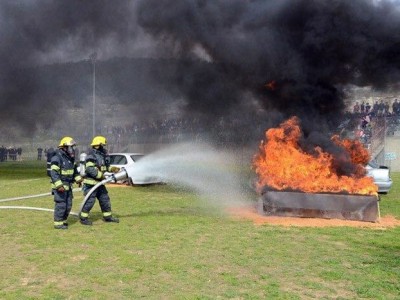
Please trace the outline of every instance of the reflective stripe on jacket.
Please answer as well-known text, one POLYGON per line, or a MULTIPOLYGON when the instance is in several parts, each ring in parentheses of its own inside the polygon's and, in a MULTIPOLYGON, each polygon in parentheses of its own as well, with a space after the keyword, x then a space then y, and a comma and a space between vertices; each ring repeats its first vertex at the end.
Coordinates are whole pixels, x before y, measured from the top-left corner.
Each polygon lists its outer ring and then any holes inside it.
POLYGON ((57 154, 52 157, 50 165, 50 174, 52 186, 53 189, 57 189, 64 185, 64 190, 69 190, 73 182, 83 180, 79 173, 76 165, 74 159, 70 157, 62 150, 58 148, 57 154))
POLYGON ((96 149, 92 149, 92 151, 87 155, 85 165, 85 177, 83 183, 89 185, 95 185, 103 179, 104 179, 104 173, 109 170, 108 156, 102 152, 96 149))

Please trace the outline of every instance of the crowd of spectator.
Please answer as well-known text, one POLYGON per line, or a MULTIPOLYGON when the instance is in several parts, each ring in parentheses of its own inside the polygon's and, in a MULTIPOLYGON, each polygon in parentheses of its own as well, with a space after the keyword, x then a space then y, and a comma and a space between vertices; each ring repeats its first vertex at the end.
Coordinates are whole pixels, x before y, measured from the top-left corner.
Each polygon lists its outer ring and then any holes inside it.
MULTIPOLYGON (((22 161, 22 147, 9 147, 1 146, 0 149, 0 162, 9 161, 22 161)), ((37 149, 37 160, 47 159, 47 152, 50 150, 46 148, 43 149, 40 145, 37 149)))
POLYGON ((244 143, 253 138, 252 134, 263 133, 266 127, 264 120, 257 120, 253 115, 253 119, 247 121, 246 117, 240 118, 233 118, 222 117, 207 121, 201 120, 194 118, 174 118, 141 122, 133 122, 124 126, 113 126, 102 128, 102 134, 108 137, 111 142, 118 148, 118 145, 138 143, 138 144, 155 143, 173 143, 191 140, 198 141, 205 139, 210 139, 222 145, 236 144, 237 145, 244 143))
POLYGON ((0 162, 7 161, 7 160, 14 161, 21 160, 22 150, 22 148, 20 147, 9 147, 1 146, 0 149, 0 162))
MULTIPOLYGON (((258 138, 256 134, 263 133, 266 127, 265 118, 253 116, 227 117, 222 117, 211 120, 209 122, 195 118, 168 117, 164 119, 129 123, 122 126, 110 126, 101 128, 98 133, 108 137, 111 151, 119 151, 129 144, 164 143, 173 143, 191 140, 198 141, 205 139, 211 139, 222 145, 241 145, 258 138)), ((372 144, 372 140, 384 134, 390 134, 400 129, 400 101, 396 98, 391 104, 382 100, 374 101, 372 105, 365 101, 356 101, 347 119, 347 124, 343 125, 347 131, 352 130, 355 137, 368 147, 372 144)), ((13 160, 21 160, 22 148, 0 146, 0 161, 13 160)), ((37 146, 37 161, 46 158, 48 147, 37 146)), ((82 136, 81 140, 86 140, 86 136, 82 136)), ((86 150, 82 144, 82 151, 86 150)))
POLYGON ((362 101, 361 104, 357 100, 353 107, 353 112, 354 114, 358 114, 374 116, 393 116, 391 115, 399 116, 400 114, 400 103, 397 98, 395 101, 394 101, 391 106, 388 101, 384 102, 382 101, 384 100, 376 101, 374 102, 372 106, 371 106, 369 102, 362 101))
POLYGON ((372 107, 369 102, 356 102, 353 107, 351 119, 354 123, 350 127, 355 128, 354 133, 354 137, 359 140, 373 153, 375 148, 378 149, 380 144, 384 143, 384 138, 386 135, 390 135, 400 129, 400 103, 398 99, 395 99, 391 105, 388 101, 384 102, 383 100, 373 102, 372 107))
MULTIPOLYGON (((234 144, 239 145, 255 138, 250 134, 262 132, 267 128, 263 122, 255 119, 249 120, 222 117, 209 123, 205 123, 195 118, 171 118, 163 120, 158 120, 139 122, 133 122, 124 126, 113 126, 102 128, 102 134, 108 136, 113 146, 114 144, 116 150, 127 144, 142 143, 171 143, 192 140, 198 141, 208 137, 219 143, 225 145, 234 144)), ((350 114, 351 122, 346 129, 353 128, 354 137, 360 139, 368 148, 376 134, 379 138, 383 133, 392 132, 397 124, 400 130, 399 118, 400 116, 400 103, 397 98, 391 105, 388 101, 378 100, 371 105, 366 101, 358 101, 354 104, 352 113, 350 114), (384 117, 384 121, 377 117, 384 117)))
POLYGON ((175 118, 173 119, 157 120, 145 122, 133 122, 124 126, 113 126, 106 129, 107 133, 113 136, 130 136, 134 139, 140 139, 142 143, 149 139, 154 141, 154 137, 157 136, 155 142, 168 142, 179 141, 182 137, 182 135, 195 135, 199 134, 205 130, 197 119, 192 119, 192 120, 180 118, 175 118))

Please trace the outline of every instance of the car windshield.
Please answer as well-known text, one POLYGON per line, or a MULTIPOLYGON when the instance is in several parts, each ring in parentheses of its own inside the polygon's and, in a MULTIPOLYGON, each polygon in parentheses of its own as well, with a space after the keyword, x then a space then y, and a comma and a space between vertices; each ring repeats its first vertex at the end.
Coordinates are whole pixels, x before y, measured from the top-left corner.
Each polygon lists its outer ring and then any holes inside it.
POLYGON ((110 164, 117 165, 123 165, 127 164, 127 160, 125 156, 123 155, 110 155, 110 164))
POLYGON ((131 155, 132 160, 135 162, 141 159, 144 155, 136 154, 135 155, 131 155))
POLYGON ((376 162, 372 161, 371 161, 367 164, 373 168, 379 168, 379 166, 376 162))

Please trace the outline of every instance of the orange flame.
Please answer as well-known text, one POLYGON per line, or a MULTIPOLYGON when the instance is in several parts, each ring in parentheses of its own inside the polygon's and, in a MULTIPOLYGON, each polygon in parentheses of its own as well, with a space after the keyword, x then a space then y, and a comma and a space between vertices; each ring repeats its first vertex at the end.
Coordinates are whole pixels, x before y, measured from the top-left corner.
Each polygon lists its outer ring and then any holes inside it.
POLYGON ((269 82, 264 85, 267 89, 272 90, 272 91, 276 89, 277 85, 276 81, 274 80, 273 80, 269 82))
POLYGON ((365 171, 364 166, 369 160, 369 154, 359 141, 345 140, 341 140, 336 135, 332 139, 335 143, 349 152, 352 163, 356 165, 356 171, 354 175, 350 176, 341 176, 336 174, 333 156, 325 152, 319 147, 314 148, 316 154, 312 155, 301 149, 298 142, 302 134, 297 117, 293 117, 281 124, 279 128, 273 128, 266 131, 266 142, 262 141, 260 147, 260 152, 253 158, 253 166, 259 178, 258 185, 259 190, 266 186, 278 190, 297 190, 310 193, 339 193, 346 192, 351 194, 372 195, 377 195, 377 188, 372 178, 365 176, 365 171))

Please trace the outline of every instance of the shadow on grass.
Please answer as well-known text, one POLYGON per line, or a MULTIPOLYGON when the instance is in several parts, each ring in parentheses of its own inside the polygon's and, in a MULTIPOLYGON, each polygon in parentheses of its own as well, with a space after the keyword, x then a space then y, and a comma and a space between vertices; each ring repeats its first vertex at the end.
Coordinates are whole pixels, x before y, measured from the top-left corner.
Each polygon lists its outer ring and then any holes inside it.
MULTIPOLYGON (((123 214, 113 213, 114 216, 120 219, 124 219, 142 217, 156 216, 161 217, 176 216, 178 215, 185 216, 189 215, 193 216, 197 216, 206 215, 206 212, 198 211, 200 210, 189 208, 191 209, 183 208, 171 208, 167 209, 162 209, 145 211, 137 212, 138 213, 123 214)), ((95 212, 91 213, 89 219, 94 222, 99 220, 103 220, 102 212, 95 212)), ((79 223, 79 216, 73 216, 74 218, 69 219, 69 223, 71 224, 79 223)))
POLYGON ((190 215, 196 216, 205 215, 205 213, 201 211, 195 209, 189 208, 191 209, 183 208, 170 208, 168 209, 161 209, 145 211, 135 213, 127 214, 115 214, 120 218, 127 218, 138 217, 159 216, 161 217, 166 216, 179 215, 183 216, 190 215))

